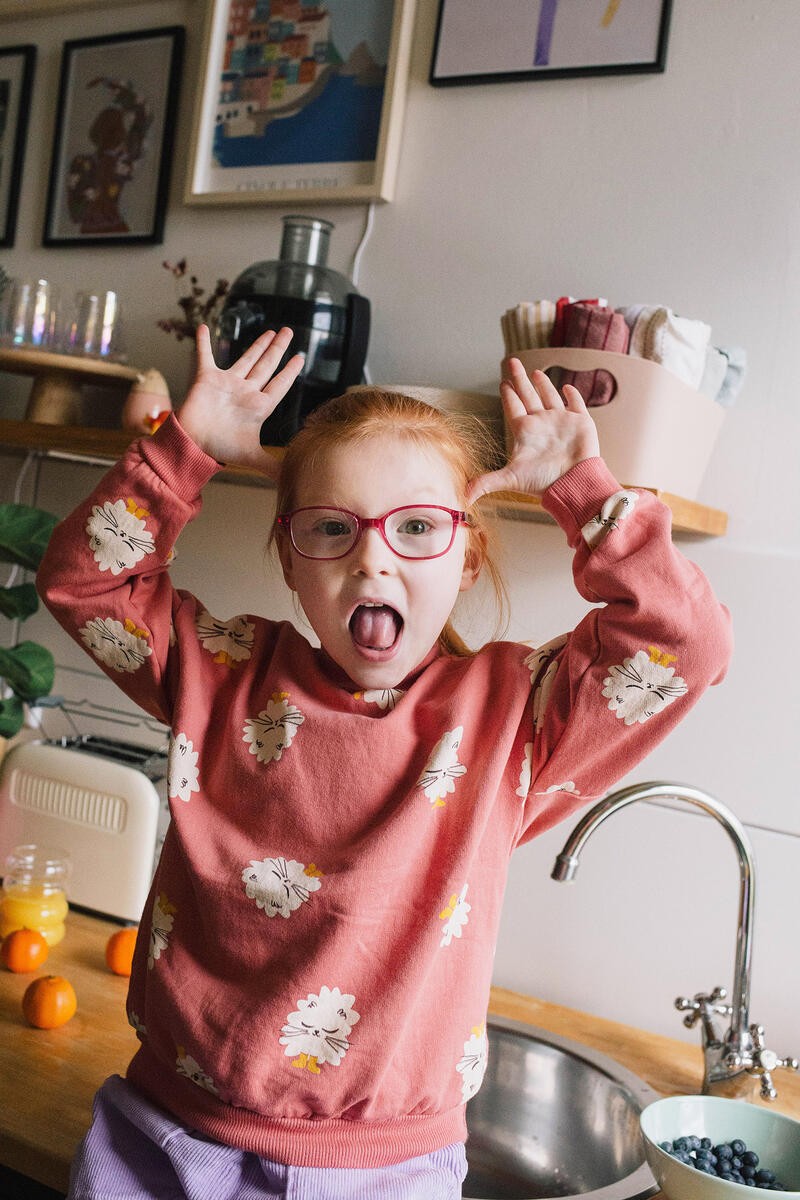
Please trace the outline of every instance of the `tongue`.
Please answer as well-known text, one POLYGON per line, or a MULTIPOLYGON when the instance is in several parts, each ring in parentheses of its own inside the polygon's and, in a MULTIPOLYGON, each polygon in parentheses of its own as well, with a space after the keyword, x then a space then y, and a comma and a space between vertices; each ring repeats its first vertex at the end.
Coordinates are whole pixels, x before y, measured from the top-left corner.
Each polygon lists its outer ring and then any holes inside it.
POLYGON ((390 648, 396 640, 399 624, 398 614, 391 608, 386 606, 376 607, 358 606, 351 621, 351 630, 354 640, 357 644, 366 648, 382 650, 390 648))

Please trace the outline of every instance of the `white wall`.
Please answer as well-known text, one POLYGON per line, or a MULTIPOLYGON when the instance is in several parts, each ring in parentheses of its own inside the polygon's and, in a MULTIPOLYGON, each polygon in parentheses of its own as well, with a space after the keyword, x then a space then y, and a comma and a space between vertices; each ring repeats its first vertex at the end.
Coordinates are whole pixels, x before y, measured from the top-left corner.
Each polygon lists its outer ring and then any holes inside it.
MULTIPOLYGON (((375 312, 369 364, 373 380, 493 390, 502 351, 498 316, 518 301, 563 294, 608 296, 613 303, 658 302, 711 323, 716 343, 745 345, 751 362, 746 389, 727 418, 699 498, 730 513, 729 534, 722 540, 684 540, 681 547, 705 569, 734 616, 738 649, 727 682, 708 696, 670 740, 636 771, 635 779, 675 779, 710 790, 747 823, 760 867, 752 1010, 778 1051, 800 1053, 800 961, 794 951, 800 891, 800 810, 796 789, 798 696, 792 634, 799 577, 800 501, 796 461, 800 419, 795 380, 800 258, 797 45, 800 40, 800 5, 788 0, 758 6, 738 0, 675 3, 666 74, 433 88, 426 82, 437 4, 419 0, 413 67, 396 199, 378 210, 359 281, 375 312)), ((130 360, 164 370, 176 392, 186 378, 189 356, 154 325, 172 306, 171 282, 159 263, 186 255, 204 282, 277 254, 282 210, 258 206, 217 210, 181 204, 199 51, 201 0, 154 0, 125 8, 4 24, 3 41, 37 40, 40 51, 17 244, 0 259, 12 274, 40 270, 56 280, 118 287, 128 303, 130 360), (40 241, 60 43, 65 37, 184 22, 189 38, 172 193, 163 247, 44 250, 40 241)), ((497 983, 668 1034, 688 1037, 671 1005, 675 996, 730 983, 738 886, 734 854, 719 827, 700 817, 650 805, 618 816, 596 836, 573 888, 550 882, 549 868, 567 830, 554 831, 520 852, 513 864, 495 975, 497 983)), ((217 484, 208 489, 204 515, 183 539, 175 575, 222 616, 248 607, 291 616, 291 604, 249 548, 259 543, 271 508, 271 492, 217 484)), ((584 607, 572 591, 569 557, 556 528, 508 521, 500 524, 514 605, 511 635, 543 641, 575 622, 584 607)), ((40 468, 39 500, 61 510, 76 500, 98 472, 49 463, 40 468)), ((364 227, 365 209, 329 206, 314 210, 336 222, 330 264, 347 273, 364 227)), ((59 642, 59 690, 114 696, 93 682, 78 651, 59 642)), ((27 623, 26 635, 56 640, 49 617, 27 623)), ((20 460, 8 458, 7 490, 20 460)))

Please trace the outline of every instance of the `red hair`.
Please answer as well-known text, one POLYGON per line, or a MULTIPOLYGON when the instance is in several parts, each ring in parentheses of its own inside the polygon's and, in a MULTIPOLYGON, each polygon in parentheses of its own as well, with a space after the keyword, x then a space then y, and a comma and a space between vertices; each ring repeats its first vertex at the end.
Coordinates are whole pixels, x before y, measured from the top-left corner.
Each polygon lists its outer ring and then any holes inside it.
MULTIPOLYGON (((463 505, 469 480, 494 466, 497 449, 488 431, 473 417, 445 412, 415 398, 377 388, 361 387, 329 401, 314 411, 287 447, 277 483, 277 515, 295 508, 299 481, 307 473, 314 472, 319 461, 333 446, 356 445, 381 434, 405 439, 421 448, 438 453, 453 476, 459 501, 463 505)), ((506 590, 491 551, 491 540, 484 516, 477 507, 471 512, 466 555, 489 574, 497 602, 498 626, 503 622, 507 609, 506 590)), ((463 657, 472 653, 448 620, 438 640, 446 651, 463 657)), ((275 522, 271 531, 270 543, 282 534, 275 522)))

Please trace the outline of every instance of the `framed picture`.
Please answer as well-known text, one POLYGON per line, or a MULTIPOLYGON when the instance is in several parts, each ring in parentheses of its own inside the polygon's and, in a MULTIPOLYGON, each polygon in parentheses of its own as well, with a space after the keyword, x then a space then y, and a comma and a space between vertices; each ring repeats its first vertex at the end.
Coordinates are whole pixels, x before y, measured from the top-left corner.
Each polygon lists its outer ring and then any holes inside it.
POLYGON ((29 110, 36 55, 36 49, 32 44, 0 48, 0 247, 11 247, 14 243, 29 110))
POLYGON ((65 42, 63 49, 57 119, 50 175, 43 242, 47 246, 85 245, 91 243, 157 243, 162 242, 184 41, 183 27, 169 27, 65 42))
POLYGON ((441 0, 429 80, 434 85, 474 84, 495 81, 664 71, 672 0, 441 0))
POLYGON ((20 16, 27 18, 39 15, 82 10, 91 8, 110 7, 130 2, 130 0, 0 0, 0 18, 20 16))
POLYGON ((242 204, 385 201, 392 198, 399 153, 410 53, 415 0, 284 0, 279 7, 266 0, 208 0, 203 66, 192 137, 192 149, 185 201, 198 204, 242 204))

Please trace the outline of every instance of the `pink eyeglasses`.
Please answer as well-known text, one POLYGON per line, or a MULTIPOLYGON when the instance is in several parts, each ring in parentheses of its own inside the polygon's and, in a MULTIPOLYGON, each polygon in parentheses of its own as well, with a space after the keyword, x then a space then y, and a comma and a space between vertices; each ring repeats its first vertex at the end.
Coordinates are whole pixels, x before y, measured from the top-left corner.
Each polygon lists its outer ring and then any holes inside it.
POLYGON ((374 528, 378 530, 387 546, 399 557, 405 559, 432 559, 446 554, 453 544, 457 527, 470 524, 466 513, 438 505, 406 505, 391 510, 380 517, 364 518, 348 510, 329 507, 304 507, 278 516, 277 525, 288 532, 295 550, 303 557, 320 560, 332 560, 344 557, 354 548, 364 530, 374 528))

